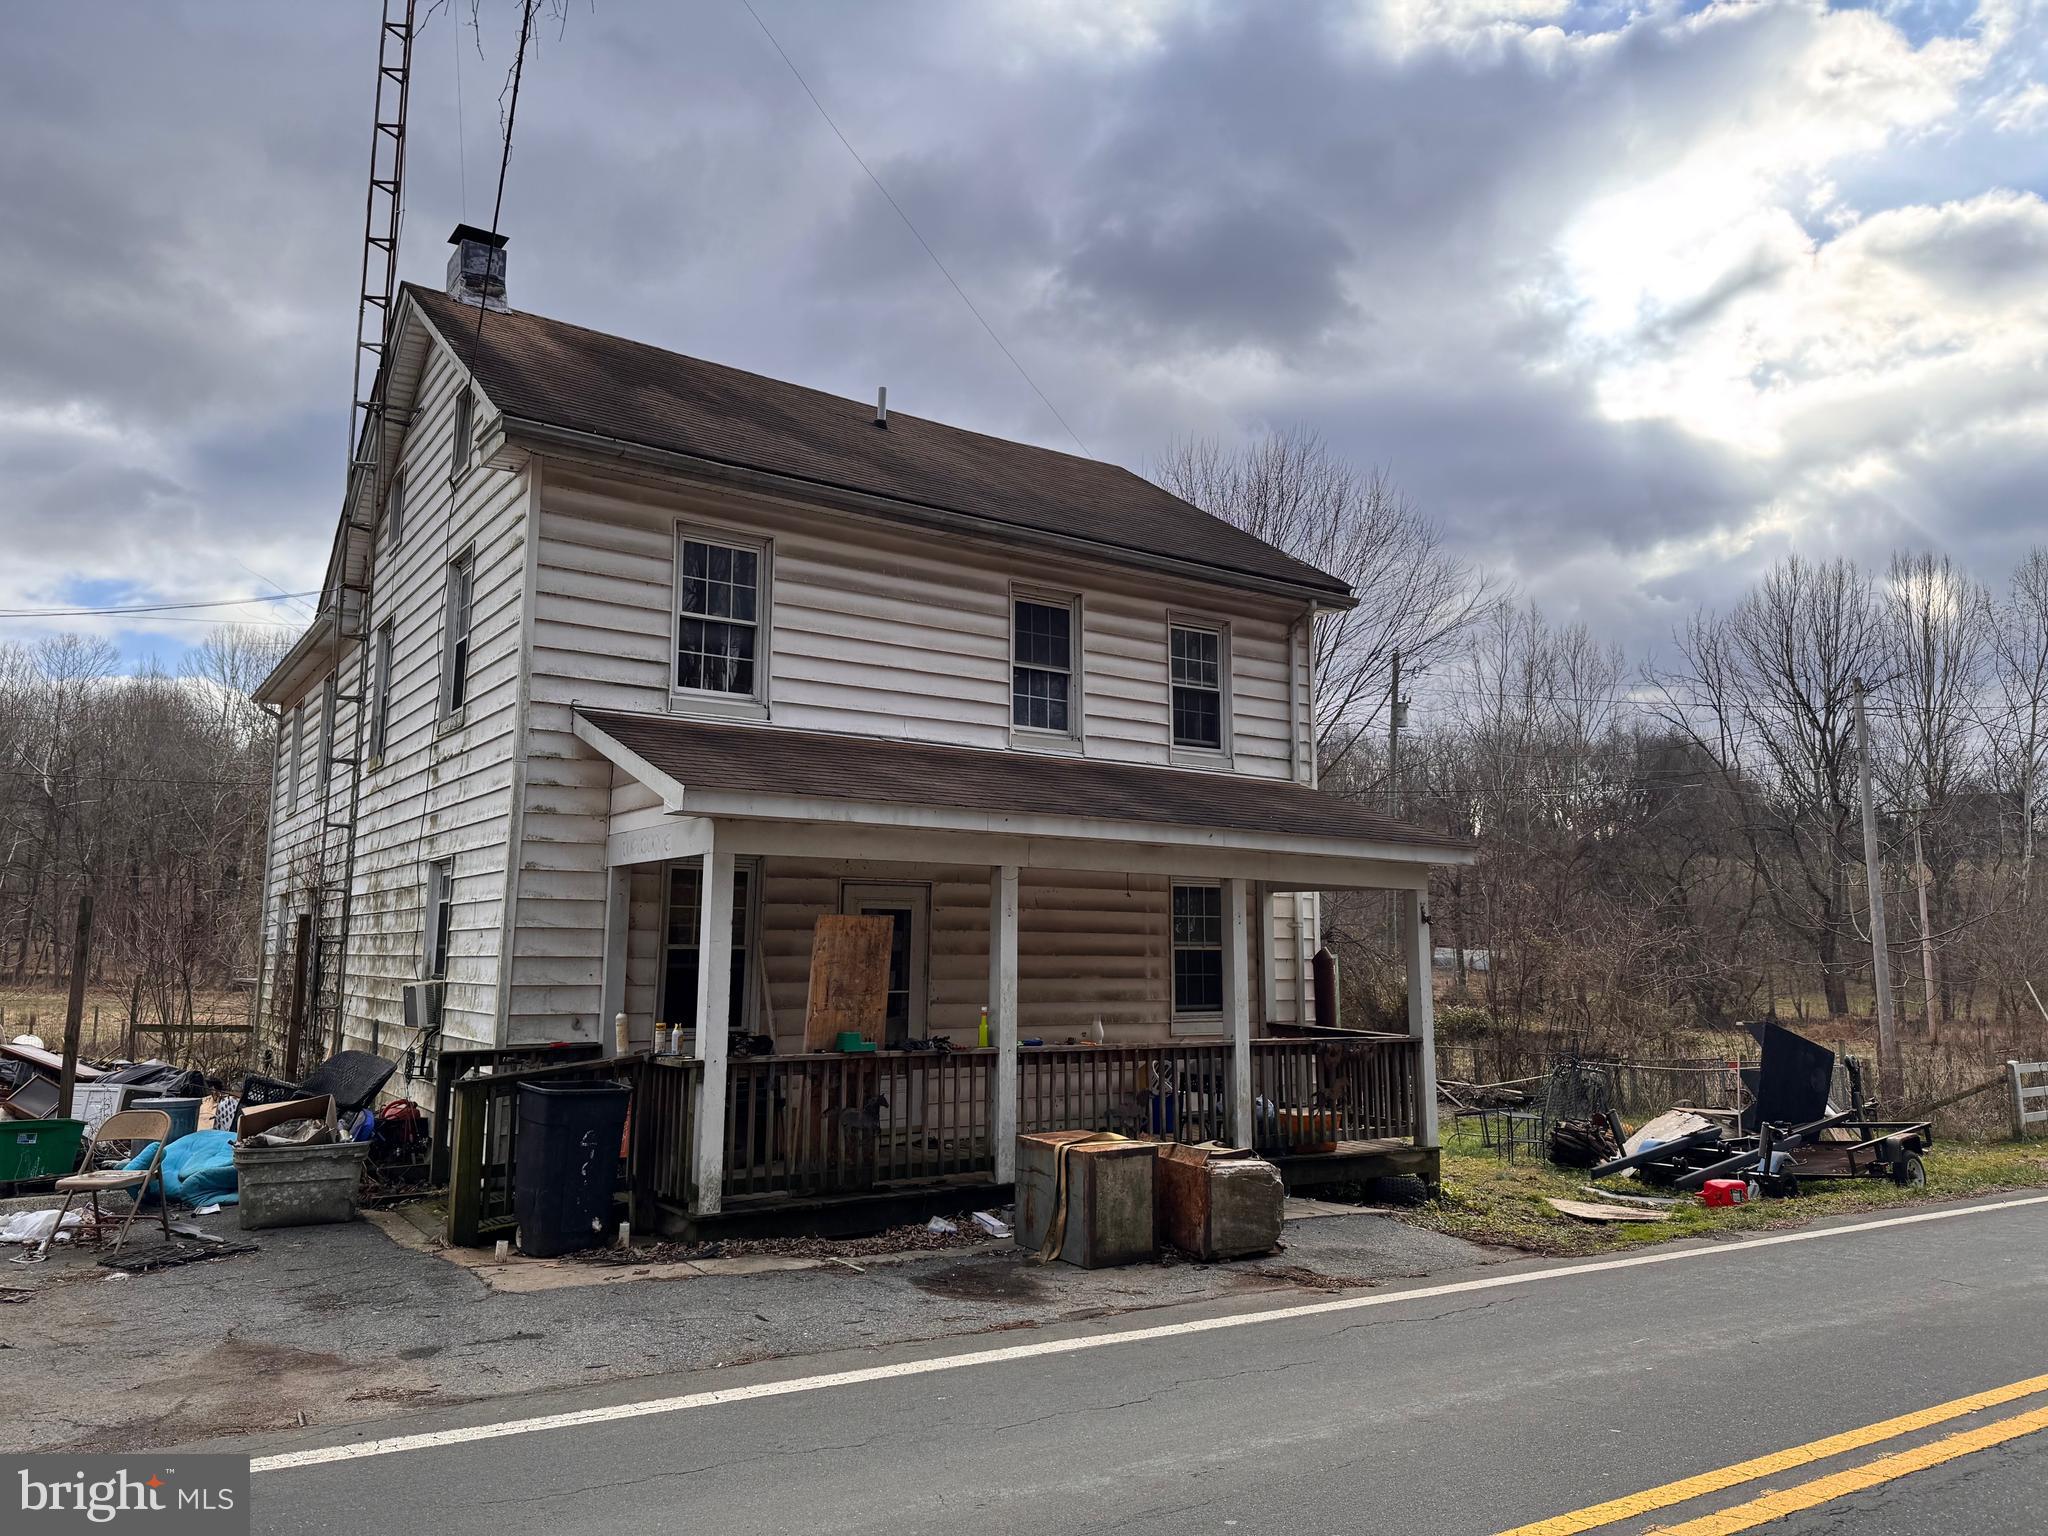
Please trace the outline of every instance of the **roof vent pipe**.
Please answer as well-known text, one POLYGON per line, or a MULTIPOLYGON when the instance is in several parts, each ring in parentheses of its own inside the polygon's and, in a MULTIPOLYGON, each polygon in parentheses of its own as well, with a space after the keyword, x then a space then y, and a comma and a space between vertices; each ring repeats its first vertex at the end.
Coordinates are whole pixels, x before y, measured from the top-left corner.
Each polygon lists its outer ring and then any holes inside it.
POLYGON ((878 387, 878 392, 875 413, 874 424, 877 428, 886 429, 888 425, 887 398, 886 386, 878 387))

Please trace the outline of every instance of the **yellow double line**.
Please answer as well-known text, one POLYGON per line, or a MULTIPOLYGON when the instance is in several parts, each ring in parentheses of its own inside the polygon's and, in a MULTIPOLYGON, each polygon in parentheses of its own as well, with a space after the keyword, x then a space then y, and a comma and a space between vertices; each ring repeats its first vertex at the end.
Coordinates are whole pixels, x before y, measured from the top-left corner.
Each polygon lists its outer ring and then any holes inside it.
MULTIPOLYGON (((1638 1518, 1705 1496, 1861 1449, 2048 1390, 2048 1375, 2042 1375, 1954 1400, 1505 1531, 1498 1536, 1571 1536, 1622 1520, 1638 1518)), ((2048 1405, 1936 1440, 1662 1529, 1664 1536, 1727 1536, 2048 1427, 2048 1405)))

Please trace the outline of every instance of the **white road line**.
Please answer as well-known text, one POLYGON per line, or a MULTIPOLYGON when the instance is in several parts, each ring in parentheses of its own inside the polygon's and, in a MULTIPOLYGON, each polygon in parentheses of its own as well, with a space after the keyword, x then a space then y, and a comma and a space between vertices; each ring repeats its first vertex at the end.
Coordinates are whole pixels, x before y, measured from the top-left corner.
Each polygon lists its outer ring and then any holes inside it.
POLYGON ((556 1414, 281 1453, 252 1459, 251 1473, 267 1473, 431 1449, 517 1435, 542 1433, 1008 1362, 1367 1309, 1441 1297, 1536 1284, 1577 1276, 1703 1259, 2046 1204, 2048 1193, 1957 1209, 1947 1209, 1676 1250, 1664 1250, 1558 1267, 1078 1337, 1046 1340, 965 1353, 639 1401, 556 1414))

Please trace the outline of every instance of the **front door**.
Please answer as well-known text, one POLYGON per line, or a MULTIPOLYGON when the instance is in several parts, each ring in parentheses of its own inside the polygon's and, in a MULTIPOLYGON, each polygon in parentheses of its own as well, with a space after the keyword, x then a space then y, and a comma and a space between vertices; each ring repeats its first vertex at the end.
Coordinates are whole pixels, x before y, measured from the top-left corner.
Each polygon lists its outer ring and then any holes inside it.
POLYGON ((899 1049, 908 1039, 925 1037, 928 994, 928 955, 929 887, 915 885, 847 884, 842 890, 842 911, 846 914, 890 917, 894 926, 890 954, 884 1046, 899 1049))

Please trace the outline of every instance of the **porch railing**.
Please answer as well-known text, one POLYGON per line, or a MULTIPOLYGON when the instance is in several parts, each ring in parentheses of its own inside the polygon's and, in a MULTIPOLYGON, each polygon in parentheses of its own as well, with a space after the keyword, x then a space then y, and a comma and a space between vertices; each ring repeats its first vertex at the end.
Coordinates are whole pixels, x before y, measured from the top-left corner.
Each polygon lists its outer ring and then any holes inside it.
MULTIPOLYGON (((694 1137, 704 1064, 695 1057, 668 1056, 646 1059, 638 1071, 633 1109, 632 1146, 632 1176, 636 1201, 653 1204, 687 1216, 694 1201, 694 1137)), ((636 1221, 650 1220, 652 1213, 635 1217, 636 1221)))
POLYGON ((732 1058, 728 1065, 723 1188, 726 1198, 851 1194, 904 1182, 991 1175, 994 1167, 992 1132, 996 1055, 991 1049, 947 1052, 887 1052, 732 1058))
POLYGON ((1094 1130, 1195 1142, 1228 1136, 1230 1046, 1221 1042, 1129 1046, 1027 1047, 1019 1051, 1019 1131, 1094 1130))
POLYGON ((1297 1154, 1325 1149, 1334 1143, 1384 1139, 1414 1140, 1417 1134, 1415 1093, 1419 1042, 1406 1035, 1373 1035, 1348 1039, 1256 1040, 1252 1043, 1255 1148, 1268 1153, 1297 1154))

